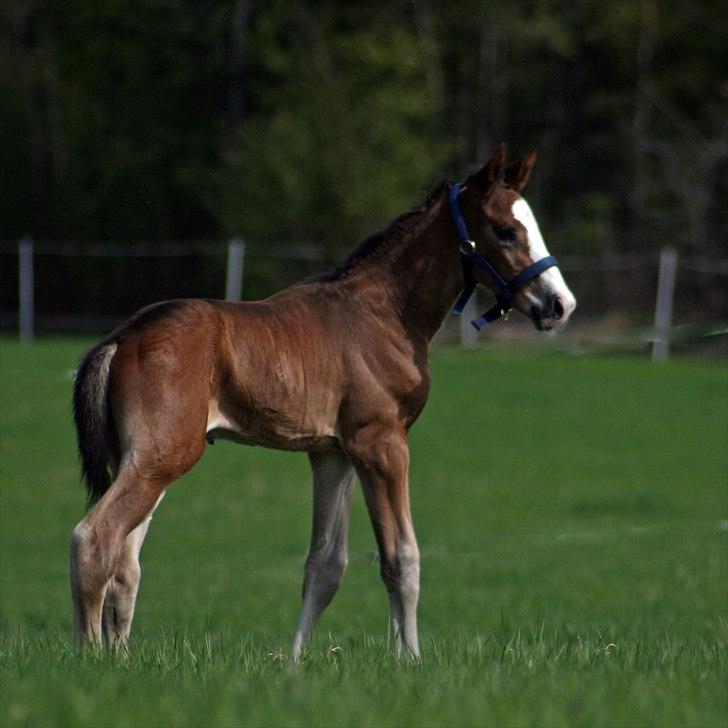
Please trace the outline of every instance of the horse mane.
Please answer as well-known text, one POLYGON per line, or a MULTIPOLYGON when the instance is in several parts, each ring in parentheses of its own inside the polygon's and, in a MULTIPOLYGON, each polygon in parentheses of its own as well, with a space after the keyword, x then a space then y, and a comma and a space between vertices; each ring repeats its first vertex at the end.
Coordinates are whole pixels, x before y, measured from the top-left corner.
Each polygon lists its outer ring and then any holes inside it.
POLYGON ((348 276, 364 262, 381 255, 426 218, 442 195, 451 185, 450 180, 440 182, 422 203, 392 220, 387 227, 361 241, 345 259, 332 270, 311 278, 309 282, 330 282, 340 280, 348 276))

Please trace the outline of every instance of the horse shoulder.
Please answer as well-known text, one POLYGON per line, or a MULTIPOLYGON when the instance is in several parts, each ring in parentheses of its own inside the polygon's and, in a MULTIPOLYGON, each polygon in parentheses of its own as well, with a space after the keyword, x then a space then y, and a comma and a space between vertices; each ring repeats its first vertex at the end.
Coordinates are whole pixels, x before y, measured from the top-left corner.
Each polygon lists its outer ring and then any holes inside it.
POLYGON ((385 427, 408 429, 423 410, 429 393, 430 383, 426 352, 400 336, 376 336, 372 334, 346 350, 345 357, 348 380, 345 403, 343 403, 344 419, 351 426, 363 426, 375 421, 385 427))

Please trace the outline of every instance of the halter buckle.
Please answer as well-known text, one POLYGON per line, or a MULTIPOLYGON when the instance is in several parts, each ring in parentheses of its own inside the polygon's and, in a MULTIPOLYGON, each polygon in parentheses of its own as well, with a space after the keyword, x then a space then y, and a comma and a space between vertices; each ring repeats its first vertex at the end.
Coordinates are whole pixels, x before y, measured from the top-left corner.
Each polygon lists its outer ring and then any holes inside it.
POLYGON ((475 251, 476 247, 475 242, 469 239, 460 242, 460 250, 464 255, 468 256, 472 255, 475 251))

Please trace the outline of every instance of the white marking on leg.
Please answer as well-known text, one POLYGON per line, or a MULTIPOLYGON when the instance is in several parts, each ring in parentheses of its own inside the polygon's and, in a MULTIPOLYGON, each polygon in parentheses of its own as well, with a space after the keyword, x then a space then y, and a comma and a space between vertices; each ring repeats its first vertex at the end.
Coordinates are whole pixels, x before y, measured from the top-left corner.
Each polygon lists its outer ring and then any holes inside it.
POLYGON ((390 596, 391 616, 391 626, 395 639, 395 650, 399 656, 405 651, 409 657, 419 658, 419 650, 417 628, 417 605, 419 596, 420 558, 414 532, 407 539, 398 544, 395 557, 397 575, 392 584, 387 584, 390 596))

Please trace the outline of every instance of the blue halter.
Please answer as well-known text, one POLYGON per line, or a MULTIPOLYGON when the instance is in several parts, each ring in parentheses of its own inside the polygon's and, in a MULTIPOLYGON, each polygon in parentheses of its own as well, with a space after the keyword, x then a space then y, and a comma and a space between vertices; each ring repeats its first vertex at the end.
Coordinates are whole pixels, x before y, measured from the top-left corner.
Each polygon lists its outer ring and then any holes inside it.
POLYGON ((484 270, 499 289, 496 299, 497 304, 471 322, 476 329, 481 330, 488 324, 506 315, 512 307, 512 300, 516 292, 547 269, 559 265, 554 256, 547 256, 528 266, 509 281, 505 280, 492 265, 476 251, 475 244, 470 237, 459 204, 460 183, 454 183, 450 189, 448 198, 450 214, 460 242, 460 249, 465 285, 452 311, 452 315, 459 316, 475 290, 477 282, 473 274, 473 266, 475 265, 484 270))

